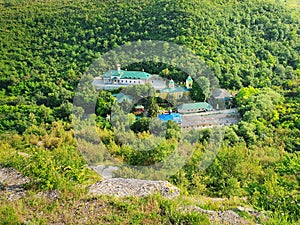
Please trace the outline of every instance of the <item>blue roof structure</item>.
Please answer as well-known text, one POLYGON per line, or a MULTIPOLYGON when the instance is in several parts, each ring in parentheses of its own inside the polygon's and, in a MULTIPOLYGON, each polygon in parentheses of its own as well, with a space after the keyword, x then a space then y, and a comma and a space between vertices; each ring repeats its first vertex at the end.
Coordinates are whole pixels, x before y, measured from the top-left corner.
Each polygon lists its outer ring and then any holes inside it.
POLYGON ((181 123, 182 121, 181 115, 178 113, 173 113, 169 114, 159 114, 158 117, 162 122, 166 122, 170 120, 173 121, 177 123, 181 123))

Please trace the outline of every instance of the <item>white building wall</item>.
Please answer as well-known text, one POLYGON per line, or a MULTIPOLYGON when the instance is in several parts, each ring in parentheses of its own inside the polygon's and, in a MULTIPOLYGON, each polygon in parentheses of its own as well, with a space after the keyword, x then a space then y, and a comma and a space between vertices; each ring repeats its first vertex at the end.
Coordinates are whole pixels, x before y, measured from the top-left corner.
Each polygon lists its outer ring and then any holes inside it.
POLYGON ((109 84, 115 84, 132 85, 138 84, 145 85, 148 81, 149 80, 133 79, 122 79, 122 78, 118 80, 114 80, 111 78, 106 78, 108 77, 104 78, 103 79, 104 83, 109 84))
POLYGON ((140 84, 144 84, 142 85, 146 84, 146 80, 136 79, 121 79, 120 82, 122 84, 129 85, 140 84))

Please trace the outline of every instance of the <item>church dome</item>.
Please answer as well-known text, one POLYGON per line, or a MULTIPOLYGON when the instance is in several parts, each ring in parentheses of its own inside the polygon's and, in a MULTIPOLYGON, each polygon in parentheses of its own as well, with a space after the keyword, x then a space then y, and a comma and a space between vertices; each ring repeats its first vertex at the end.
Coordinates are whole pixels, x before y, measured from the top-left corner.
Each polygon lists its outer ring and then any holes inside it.
POLYGON ((189 81, 193 81, 191 77, 192 76, 188 76, 186 80, 189 81))
POLYGON ((169 88, 174 88, 175 86, 175 84, 173 80, 171 79, 169 82, 169 88))

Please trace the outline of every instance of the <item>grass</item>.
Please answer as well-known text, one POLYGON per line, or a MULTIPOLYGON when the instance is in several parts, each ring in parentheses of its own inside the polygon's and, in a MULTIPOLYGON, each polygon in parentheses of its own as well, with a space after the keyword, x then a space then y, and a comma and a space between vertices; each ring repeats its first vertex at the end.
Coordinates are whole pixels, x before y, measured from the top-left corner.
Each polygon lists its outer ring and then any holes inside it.
MULTIPOLYGON (((0 190, 0 225, 9 224, 22 224, 26 223, 33 224, 128 224, 198 224, 210 224, 208 216, 197 212, 185 212, 179 209, 188 206, 198 206, 204 209, 218 211, 233 210, 248 221, 255 223, 255 218, 248 213, 234 210, 238 206, 248 206, 245 198, 234 197, 228 198, 212 198, 201 196, 194 196, 182 195, 175 199, 166 199, 158 194, 142 198, 136 197, 131 197, 121 198, 106 196, 91 196, 87 195, 87 186, 78 184, 71 189, 60 190, 60 199, 51 199, 46 197, 35 195, 42 190, 35 188, 28 190, 26 196, 15 201, 8 201, 0 190)), ((280 224, 284 225, 293 224, 297 225, 297 222, 291 221, 281 215, 273 214, 268 217, 270 218, 259 222, 263 224, 272 225, 280 224)))
POLYGON ((0 223, 1 225, 16 224, 21 224, 21 218, 15 210, 15 207, 12 205, 4 205, 0 206, 0 219, 1 217, 0 223))
POLYGON ((159 195, 155 195, 143 198, 132 197, 122 198, 118 198, 106 196, 93 197, 89 196, 82 196, 75 199, 70 196, 64 196, 57 200, 51 200, 44 197, 40 197, 30 193, 24 198, 14 201, 10 201, 4 198, 0 198, 0 224, 22 224, 26 221, 32 224, 50 224, 54 223, 77 224, 209 224, 208 216, 197 213, 187 213, 179 212, 178 209, 182 204, 181 199, 173 200, 168 200, 163 198, 159 195))

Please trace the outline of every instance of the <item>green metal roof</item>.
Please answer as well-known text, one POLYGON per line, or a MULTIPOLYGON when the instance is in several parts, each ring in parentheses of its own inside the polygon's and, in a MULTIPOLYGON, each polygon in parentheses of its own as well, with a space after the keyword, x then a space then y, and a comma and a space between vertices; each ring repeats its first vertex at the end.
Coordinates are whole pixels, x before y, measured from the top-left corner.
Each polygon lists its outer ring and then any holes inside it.
POLYGON ((188 90, 184 87, 176 87, 172 88, 165 88, 161 90, 161 93, 169 93, 184 92, 189 92, 189 90, 188 90))
POLYGON ((109 70, 102 76, 105 77, 118 77, 120 79, 137 79, 146 80, 150 78, 151 76, 151 74, 145 72, 137 71, 129 71, 119 70, 121 71, 115 70, 109 70))
POLYGON ((132 97, 128 95, 126 95, 123 93, 119 93, 117 94, 113 94, 113 96, 117 99, 115 100, 119 103, 121 103, 127 100, 127 101, 132 102, 132 97))
POLYGON ((192 76, 187 76, 189 77, 185 80, 189 81, 193 81, 191 77, 192 76))
POLYGON ((208 110, 212 110, 214 108, 211 105, 205 102, 198 102, 194 103, 188 103, 180 105, 177 107, 179 111, 180 110, 195 110, 204 108, 204 109, 208 110))

